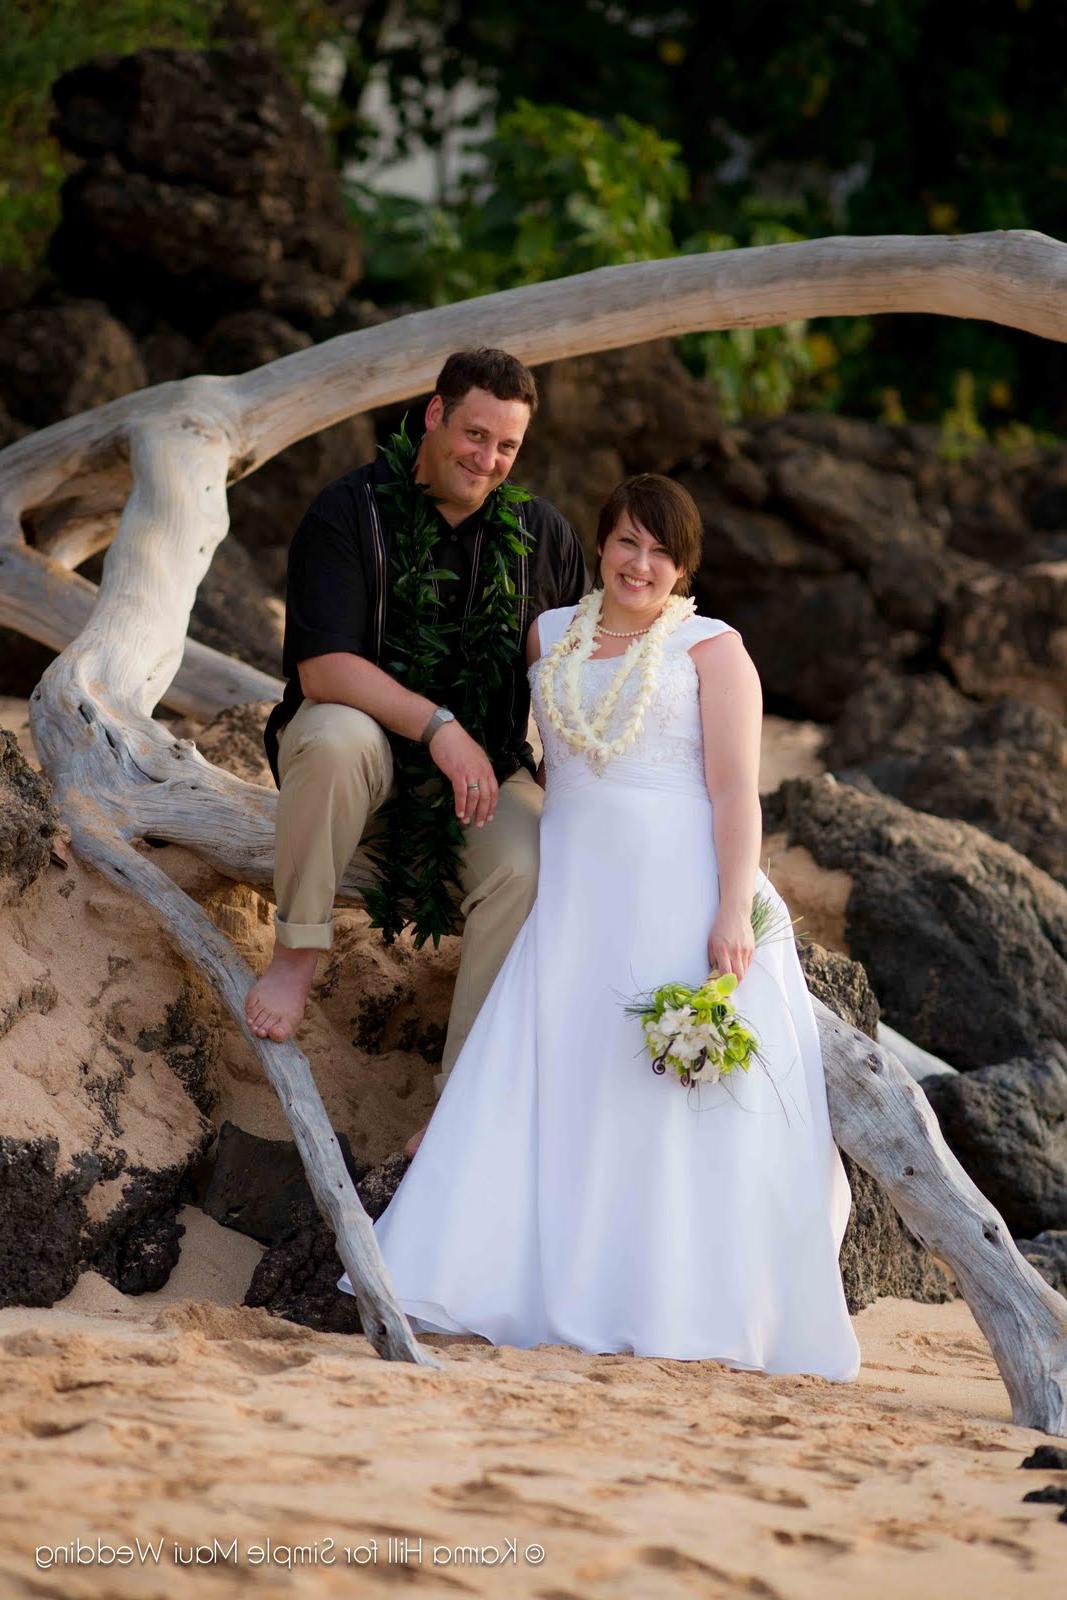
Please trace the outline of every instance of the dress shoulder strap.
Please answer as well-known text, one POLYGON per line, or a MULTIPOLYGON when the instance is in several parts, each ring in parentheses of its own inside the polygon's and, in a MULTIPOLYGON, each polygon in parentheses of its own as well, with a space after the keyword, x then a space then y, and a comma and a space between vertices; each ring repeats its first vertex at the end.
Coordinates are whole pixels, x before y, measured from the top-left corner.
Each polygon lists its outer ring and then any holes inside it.
POLYGON ((672 637, 676 642, 676 648, 688 650, 704 640, 715 638, 726 632, 732 632, 741 637, 739 630, 720 619, 694 615, 676 631, 672 637))
POLYGON ((541 656, 545 655, 555 645, 574 616, 577 609, 576 604, 545 610, 536 619, 538 627, 538 635, 541 656))

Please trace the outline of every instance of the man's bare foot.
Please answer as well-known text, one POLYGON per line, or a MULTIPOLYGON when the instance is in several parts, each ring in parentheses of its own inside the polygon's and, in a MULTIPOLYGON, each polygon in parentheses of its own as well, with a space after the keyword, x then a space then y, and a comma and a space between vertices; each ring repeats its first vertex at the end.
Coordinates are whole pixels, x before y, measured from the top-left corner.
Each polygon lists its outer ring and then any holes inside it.
POLYGON ((409 1158, 413 1157, 421 1142, 430 1123, 427 1123, 408 1140, 404 1147, 404 1152, 409 1158))
POLYGON ((287 1040, 300 1024, 320 951, 316 949, 291 949, 276 943, 271 962, 262 976, 247 993, 245 1004, 246 1016, 252 1033, 258 1037, 281 1041, 287 1040))

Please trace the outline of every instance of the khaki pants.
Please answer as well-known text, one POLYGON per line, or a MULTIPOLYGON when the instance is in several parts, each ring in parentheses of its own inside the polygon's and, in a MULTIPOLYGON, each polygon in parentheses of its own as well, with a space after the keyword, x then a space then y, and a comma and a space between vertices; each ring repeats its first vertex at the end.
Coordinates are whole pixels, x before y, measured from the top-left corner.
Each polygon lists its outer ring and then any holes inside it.
MULTIPOLYGON (((281 782, 276 824, 275 931, 278 942, 288 948, 328 949, 332 941, 332 914, 336 888, 349 862, 369 880, 372 868, 357 848, 371 818, 393 789, 391 746, 381 726, 365 712, 343 705, 305 700, 280 734, 278 763, 281 782)), ((494 818, 482 828, 469 825, 461 865, 463 933, 462 952, 440 1071, 433 1081, 438 1096, 510 947, 528 915, 536 895, 542 790, 522 767, 501 786, 494 818)))

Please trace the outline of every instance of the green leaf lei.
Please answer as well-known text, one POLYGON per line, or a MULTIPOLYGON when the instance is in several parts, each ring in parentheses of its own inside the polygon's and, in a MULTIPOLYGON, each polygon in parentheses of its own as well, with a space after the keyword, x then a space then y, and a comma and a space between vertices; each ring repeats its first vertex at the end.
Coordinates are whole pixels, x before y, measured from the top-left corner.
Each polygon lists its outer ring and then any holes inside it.
MULTIPOLYGON (((390 578, 381 668, 413 692, 440 700, 446 680, 449 703, 461 725, 493 758, 501 753, 487 749, 487 718, 492 699, 514 669, 520 600, 512 569, 533 544, 514 509, 532 496, 523 488, 504 482, 489 496, 482 515, 481 590, 462 624, 444 622, 436 581, 457 577, 436 564, 439 524, 427 486, 415 483, 416 442, 407 434, 407 417, 382 451, 391 471, 391 481, 375 490, 391 535, 390 578)), ((363 894, 373 927, 380 928, 387 944, 412 923, 416 948, 455 930, 460 888, 459 871, 466 831, 455 815, 453 790, 422 743, 389 733, 394 762, 395 794, 378 812, 377 825, 364 850, 376 868, 376 879, 363 894)))

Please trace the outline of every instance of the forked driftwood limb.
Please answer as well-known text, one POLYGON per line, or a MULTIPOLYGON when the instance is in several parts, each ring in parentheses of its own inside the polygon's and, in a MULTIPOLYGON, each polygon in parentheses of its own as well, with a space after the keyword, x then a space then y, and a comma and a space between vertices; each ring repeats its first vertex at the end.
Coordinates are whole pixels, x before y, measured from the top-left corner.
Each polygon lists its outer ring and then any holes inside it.
MULTIPOLYGON (((272 876, 275 797, 212 766, 151 717, 158 703, 195 711, 273 694, 275 682, 185 640, 194 595, 228 526, 225 488, 295 441, 351 415, 427 391, 449 350, 475 344, 501 344, 532 364, 700 329, 774 325, 794 318, 907 311, 984 318, 1053 338, 1067 339, 1067 247, 1036 233, 1010 232, 947 238, 839 238, 621 266, 409 316, 297 353, 235 378, 197 377, 135 394, 27 437, 0 453, 0 620, 63 650, 32 695, 33 737, 80 855, 145 900, 190 960, 206 974, 256 1051, 285 1109, 319 1206, 333 1227, 370 1339, 384 1357, 430 1362, 396 1306, 371 1228, 351 1184, 306 1061, 295 1047, 253 1039, 244 1025, 243 1000, 251 975, 207 918, 136 846, 147 837, 186 844, 234 879, 264 884, 272 876), (112 538, 98 595, 71 569, 112 538)), ((1016 1253, 1003 1223, 950 1157, 923 1096, 893 1056, 819 1009, 831 1113, 837 1143, 885 1184, 909 1227, 950 1263, 994 1350, 1019 1423, 1066 1433, 1067 1306, 1016 1253)), ((344 877, 342 899, 359 899, 359 863, 344 877)))

